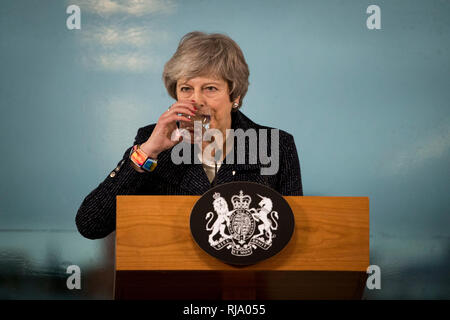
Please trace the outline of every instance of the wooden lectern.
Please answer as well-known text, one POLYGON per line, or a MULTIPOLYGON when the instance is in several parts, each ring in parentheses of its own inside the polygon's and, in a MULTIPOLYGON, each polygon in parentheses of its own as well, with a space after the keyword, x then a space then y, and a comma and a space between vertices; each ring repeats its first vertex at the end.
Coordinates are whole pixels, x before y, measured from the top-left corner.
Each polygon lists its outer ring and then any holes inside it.
POLYGON ((361 299, 367 277, 366 270, 369 265, 369 199, 365 197, 339 197, 285 196, 292 209, 295 217, 295 230, 291 241, 281 252, 269 259, 252 266, 238 267, 225 264, 207 254, 196 244, 191 235, 189 226, 191 210, 199 196, 117 196, 116 264, 115 299, 361 299))

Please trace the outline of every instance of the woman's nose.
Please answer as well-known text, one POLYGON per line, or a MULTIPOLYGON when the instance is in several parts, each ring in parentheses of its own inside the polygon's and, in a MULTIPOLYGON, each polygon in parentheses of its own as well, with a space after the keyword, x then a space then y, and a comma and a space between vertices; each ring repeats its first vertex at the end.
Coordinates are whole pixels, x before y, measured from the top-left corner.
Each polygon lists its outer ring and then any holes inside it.
POLYGON ((196 104, 198 104, 200 106, 204 106, 205 104, 204 98, 202 94, 201 90, 194 90, 194 93, 192 97, 196 104))

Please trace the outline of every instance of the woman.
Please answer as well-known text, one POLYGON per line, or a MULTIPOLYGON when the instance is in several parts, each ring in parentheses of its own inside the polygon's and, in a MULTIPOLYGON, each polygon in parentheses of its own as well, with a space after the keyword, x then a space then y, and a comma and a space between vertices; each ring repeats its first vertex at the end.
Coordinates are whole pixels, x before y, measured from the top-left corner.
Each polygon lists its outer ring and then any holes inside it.
MULTIPOLYGON (((176 101, 169 109, 162 114, 156 123, 139 129, 132 148, 126 150, 122 159, 106 179, 85 198, 76 216, 76 222, 79 232, 88 239, 103 238, 115 230, 116 218, 116 196, 135 194, 160 195, 201 195, 214 185, 235 181, 251 181, 267 185, 284 195, 303 195, 299 162, 293 136, 281 130, 277 131, 279 135, 279 160, 277 173, 269 175, 261 174, 261 169, 268 166, 262 160, 250 161, 253 143, 245 139, 245 163, 233 160, 239 151, 233 137, 227 136, 227 129, 255 130, 259 132, 272 129, 254 123, 239 111, 248 87, 249 70, 241 50, 233 40, 223 34, 207 34, 200 32, 190 32, 182 38, 174 55, 165 65, 163 79, 168 92, 176 101), (182 137, 174 136, 178 128, 186 128, 188 133, 194 133, 192 120, 196 117, 202 117, 209 120, 209 127, 218 130, 225 137, 215 150, 221 151, 216 154, 212 152, 209 157, 195 151, 191 153, 204 163, 196 162, 177 164, 172 159, 174 148, 182 141, 182 137), (218 159, 215 163, 206 159, 218 159)), ((211 143, 219 143, 221 139, 211 139, 211 141, 201 141, 202 151, 211 143)), ((273 153, 270 135, 263 141, 273 153)), ((192 148, 197 144, 190 140, 192 148)))

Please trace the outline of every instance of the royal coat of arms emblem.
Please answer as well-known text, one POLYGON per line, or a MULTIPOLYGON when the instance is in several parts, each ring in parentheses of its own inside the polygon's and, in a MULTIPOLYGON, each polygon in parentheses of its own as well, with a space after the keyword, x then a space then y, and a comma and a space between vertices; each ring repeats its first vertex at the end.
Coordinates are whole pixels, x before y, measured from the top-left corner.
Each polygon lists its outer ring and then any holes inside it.
POLYGON ((217 216, 216 220, 212 223, 214 216, 213 212, 208 212, 206 216, 207 223, 206 230, 210 232, 208 241, 211 246, 217 250, 221 250, 224 248, 230 249, 232 254, 236 256, 244 256, 251 255, 254 249, 260 248, 266 250, 272 245, 272 241, 276 236, 274 232, 278 229, 278 212, 273 210, 273 205, 272 200, 268 197, 257 195, 261 198, 257 208, 250 208, 252 199, 249 195, 245 195, 241 189, 238 195, 234 195, 231 200, 234 209, 230 211, 226 199, 220 196, 220 193, 214 193, 213 198, 213 206, 217 216))
POLYGON ((233 182, 220 185, 210 190, 201 197, 194 207, 191 214, 191 231, 194 238, 203 250, 227 263, 234 264, 252 264, 272 256, 278 252, 289 242, 294 230, 294 221, 293 214, 287 202, 280 194, 264 185, 251 182, 233 182))

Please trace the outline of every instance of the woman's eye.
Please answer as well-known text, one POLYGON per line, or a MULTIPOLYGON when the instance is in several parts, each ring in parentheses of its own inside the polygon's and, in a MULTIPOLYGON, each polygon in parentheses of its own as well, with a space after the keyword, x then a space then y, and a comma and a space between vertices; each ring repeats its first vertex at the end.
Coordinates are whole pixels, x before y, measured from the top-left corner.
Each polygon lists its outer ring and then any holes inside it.
POLYGON ((183 87, 179 89, 181 90, 179 91, 184 92, 186 92, 191 88, 187 87, 183 87))
POLYGON ((205 88, 207 91, 217 91, 217 88, 216 88, 212 86, 209 86, 205 88))

